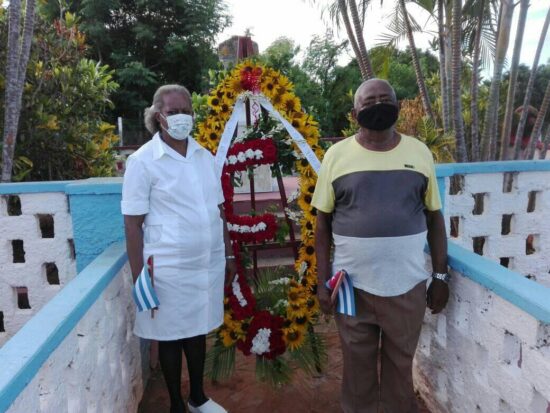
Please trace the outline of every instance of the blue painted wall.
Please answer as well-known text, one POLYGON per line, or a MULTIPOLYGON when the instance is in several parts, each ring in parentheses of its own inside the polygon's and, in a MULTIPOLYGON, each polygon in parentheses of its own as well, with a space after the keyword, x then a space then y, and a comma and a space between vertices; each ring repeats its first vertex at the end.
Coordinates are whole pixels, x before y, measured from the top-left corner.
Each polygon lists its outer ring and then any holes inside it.
POLYGON ((120 208, 122 178, 95 178, 69 184, 65 187, 69 198, 73 227, 77 264, 77 272, 79 273, 111 244, 124 240, 124 226, 120 208))

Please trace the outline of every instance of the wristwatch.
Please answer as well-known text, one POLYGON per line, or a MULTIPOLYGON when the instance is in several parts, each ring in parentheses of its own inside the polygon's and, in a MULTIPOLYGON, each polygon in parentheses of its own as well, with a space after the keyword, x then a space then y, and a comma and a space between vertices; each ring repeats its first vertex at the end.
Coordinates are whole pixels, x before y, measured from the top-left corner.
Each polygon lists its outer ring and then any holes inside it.
POLYGON ((448 284, 451 278, 451 275, 448 273, 441 273, 433 272, 432 274, 432 278, 440 280, 448 284))

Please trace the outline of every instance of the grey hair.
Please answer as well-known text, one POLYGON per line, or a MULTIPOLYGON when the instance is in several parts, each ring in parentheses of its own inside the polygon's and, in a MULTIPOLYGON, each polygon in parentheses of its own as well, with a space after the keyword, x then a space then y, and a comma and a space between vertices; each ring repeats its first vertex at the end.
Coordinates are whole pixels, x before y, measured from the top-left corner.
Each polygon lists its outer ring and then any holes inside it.
POLYGON ((397 102, 397 97, 394 89, 388 81, 384 79, 376 78, 372 78, 367 80, 363 81, 357 89, 354 95, 354 106, 355 108, 358 104, 359 96, 360 91, 369 83, 373 82, 374 81, 385 83, 391 90, 392 99, 396 102, 397 102))
POLYGON ((180 85, 174 84, 170 84, 168 85, 164 85, 158 88, 155 93, 153 98, 153 102, 151 106, 145 109, 144 120, 145 126, 150 133, 153 134, 157 133, 159 130, 159 126, 158 122, 156 118, 156 113, 160 112, 163 104, 163 95, 170 93, 179 93, 190 100, 188 101, 192 102, 192 98, 189 90, 185 87, 180 85))

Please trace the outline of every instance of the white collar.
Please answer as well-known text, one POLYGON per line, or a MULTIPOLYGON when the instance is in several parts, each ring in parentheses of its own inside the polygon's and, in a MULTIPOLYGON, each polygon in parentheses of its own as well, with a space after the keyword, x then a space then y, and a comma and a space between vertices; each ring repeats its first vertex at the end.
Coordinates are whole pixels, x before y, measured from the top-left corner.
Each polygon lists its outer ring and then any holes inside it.
POLYGON ((167 155, 172 157, 177 160, 188 160, 194 153, 202 148, 192 137, 188 137, 188 143, 187 152, 185 157, 180 154, 172 148, 162 140, 158 132, 152 137, 153 151, 153 159, 156 160, 160 159, 163 155, 167 155))

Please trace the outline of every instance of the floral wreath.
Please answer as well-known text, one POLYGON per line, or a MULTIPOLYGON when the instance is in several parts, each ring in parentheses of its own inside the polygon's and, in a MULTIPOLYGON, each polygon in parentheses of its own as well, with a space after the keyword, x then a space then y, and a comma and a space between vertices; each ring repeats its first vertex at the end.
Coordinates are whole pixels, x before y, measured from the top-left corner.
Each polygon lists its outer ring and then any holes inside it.
MULTIPOLYGON (((217 340, 214 349, 214 364, 220 364, 220 357, 237 348, 245 355, 257 355, 259 363, 265 366, 266 361, 278 361, 278 373, 281 373, 280 356, 287 352, 303 352, 302 360, 320 340, 313 332, 313 323, 320 312, 316 295, 317 281, 314 242, 315 216, 316 212, 311 203, 317 176, 307 160, 301 156, 297 145, 288 139, 294 169, 299 172, 299 193, 294 196, 301 213, 293 215, 299 223, 301 231, 301 243, 295 264, 296 276, 292 278, 265 281, 271 287, 281 287, 287 297, 276 304, 283 307, 277 314, 258 307, 254 292, 244 277, 245 271, 242 261, 237 259, 238 274, 226 289, 224 323, 217 332, 217 340)), ((273 106, 303 136, 318 158, 322 159, 324 152, 318 141, 320 136, 316 121, 302 110, 299 98, 294 95, 292 82, 278 71, 249 60, 241 63, 226 75, 209 95, 207 116, 197 124, 196 141, 215 154, 222 134, 238 97, 242 94, 255 95, 262 94, 270 100, 273 106)), ((233 182, 231 173, 262 164, 272 164, 281 158, 280 143, 273 136, 263 136, 256 139, 234 141, 228 152, 222 176, 222 184, 226 201, 224 205, 235 255, 239 257, 239 243, 252 241, 261 242, 274 238, 277 224, 273 215, 239 216, 233 213, 233 182)), ((215 371, 211 377, 219 379, 222 374, 215 371)), ((284 382, 280 377, 273 382, 284 382)), ((252 110, 259 112, 259 106, 252 110)), ((313 352, 323 350, 313 348, 313 352)))

